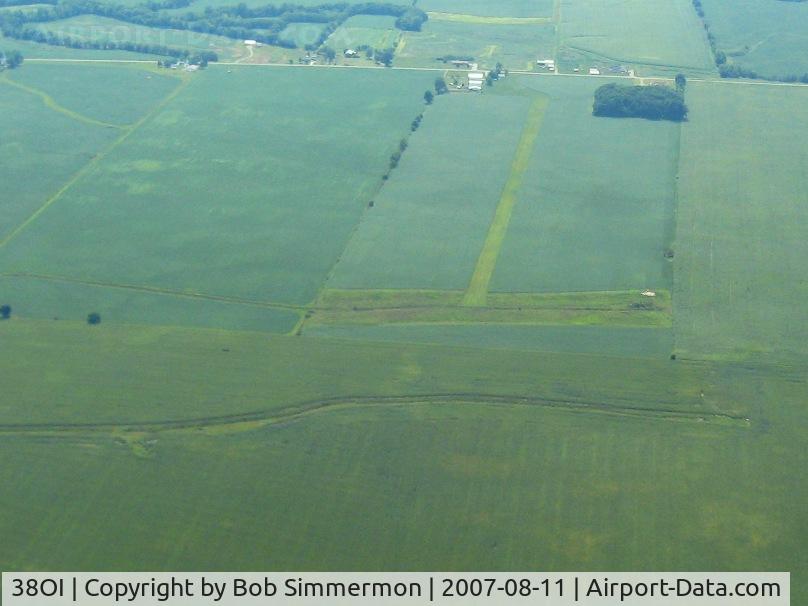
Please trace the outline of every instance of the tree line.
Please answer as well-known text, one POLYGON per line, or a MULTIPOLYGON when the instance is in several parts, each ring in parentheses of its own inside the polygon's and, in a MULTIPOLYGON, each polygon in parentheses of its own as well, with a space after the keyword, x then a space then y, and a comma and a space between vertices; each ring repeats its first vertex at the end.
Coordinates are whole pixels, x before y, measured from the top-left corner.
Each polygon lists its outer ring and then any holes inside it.
POLYGON ((13 50, 6 53, 0 50, 0 72, 3 69, 14 69, 22 65, 24 58, 22 54, 19 51, 13 50))
MULTIPOLYGON (((428 18, 425 12, 412 6, 375 2, 355 4, 339 3, 305 6, 289 4, 249 7, 242 3, 230 6, 206 7, 203 12, 168 13, 164 10, 188 7, 193 0, 153 0, 133 6, 90 0, 49 1, 54 5, 41 7, 31 12, 13 11, 0 13, 0 32, 7 37, 72 47, 126 50, 179 57, 179 50, 155 45, 128 43, 87 43, 91 46, 78 46, 84 42, 62 35, 39 32, 30 24, 51 22, 89 14, 152 28, 184 30, 216 35, 238 40, 252 39, 265 44, 288 48, 296 48, 294 41, 282 37, 281 33, 290 23, 307 22, 327 24, 317 41, 306 46, 306 50, 315 50, 346 20, 355 15, 380 15, 396 17, 395 26, 401 30, 418 31, 428 18)), ((0 0, 0 2, 22 2, 25 0, 0 0)))
MULTIPOLYGON (((636 86, 611 83, 602 86, 596 90, 593 111, 594 116, 617 117, 621 118, 630 117, 636 117, 654 120, 668 120, 680 122, 687 118, 688 109, 684 101, 683 88, 675 90, 666 86, 636 86)), ((677 81, 677 87, 681 86, 677 81)))
MULTIPOLYGON (((712 32, 704 11, 702 0, 692 0, 693 5, 702 22, 714 59, 715 64, 722 78, 736 78, 759 79, 792 83, 800 82, 808 84, 808 72, 801 75, 796 74, 776 75, 761 75, 755 70, 748 69, 729 61, 730 57, 726 52, 718 48, 716 36, 712 32)), ((803 2, 807 0, 781 0, 791 2, 803 2)))

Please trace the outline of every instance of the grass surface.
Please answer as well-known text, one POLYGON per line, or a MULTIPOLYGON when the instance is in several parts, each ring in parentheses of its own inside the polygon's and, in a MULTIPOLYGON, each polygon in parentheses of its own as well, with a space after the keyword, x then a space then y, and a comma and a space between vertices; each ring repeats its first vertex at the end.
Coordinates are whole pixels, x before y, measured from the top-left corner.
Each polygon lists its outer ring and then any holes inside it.
POLYGON ((600 79, 525 77, 520 83, 548 96, 550 100, 491 283, 491 290, 501 292, 554 292, 643 289, 663 290, 671 288, 671 267, 664 254, 673 237, 673 211, 678 152, 679 126, 675 124, 632 119, 597 118, 592 116, 592 95, 600 79))
POLYGON ((396 54, 395 66, 445 66, 437 58, 450 55, 474 57, 481 67, 492 69, 498 62, 510 69, 531 69, 537 57, 551 54, 555 44, 555 33, 553 24, 526 24, 518 25, 484 24, 431 19, 424 24, 421 32, 406 32, 396 54))
POLYGON ((121 126, 132 124, 151 110, 177 87, 181 80, 149 67, 138 66, 70 64, 27 64, 24 69, 17 70, 9 76, 10 82, 26 87, 27 92, 38 95, 49 108, 61 111, 70 117, 92 121, 102 126, 111 124, 121 126))
POLYGON ((374 201, 345 251, 329 285, 352 288, 466 289, 508 175, 511 160, 527 113, 528 103, 524 98, 465 94, 442 95, 426 111, 422 125, 411 137, 400 164, 374 201))
POLYGON ((793 2, 770 0, 737 0, 730 3, 717 0, 703 0, 703 7, 712 32, 717 37, 717 46, 730 56, 730 62, 739 64, 746 69, 754 70, 765 76, 773 77, 793 75, 801 76, 808 72, 808 4, 801 2, 793 2))
POLYGON ((500 0, 493 2, 489 0, 419 0, 417 6, 425 11, 434 12, 460 14, 473 16, 502 17, 512 17, 523 18, 549 16, 553 13, 553 0, 500 0))
POLYGON ((671 68, 699 73, 714 73, 711 54, 700 22, 689 0, 561 0, 561 21, 559 26, 560 50, 565 54, 573 53, 583 65, 602 65, 618 63, 642 68, 642 73, 667 73, 671 68))
POLYGON ((157 287, 190 292, 304 304, 313 298, 379 183, 389 156, 421 107, 424 85, 433 81, 429 74, 373 71, 321 72, 316 70, 213 68, 194 76, 184 92, 94 167, 91 178, 81 179, 0 251, 2 270, 69 277, 103 283, 157 287))
POLYGON ((394 27, 395 17, 367 15, 358 15, 348 19, 330 35, 325 44, 340 53, 346 49, 353 49, 359 46, 368 46, 375 49, 395 48, 401 32, 394 27))
POLYGON ((67 180, 119 135, 116 129, 105 128, 77 120, 65 113, 46 106, 39 96, 9 85, 5 79, 0 77, 0 103, 15 110, 0 112, 0 163, 3 167, 4 176, 0 181, 0 204, 2 211, 0 218, 0 241, 8 236, 17 226, 38 209, 45 200, 59 189, 62 183, 67 180))
POLYGON ((803 110, 808 99, 808 89, 777 87, 693 85, 687 96, 693 109, 691 121, 684 127, 676 249, 675 315, 677 346, 685 355, 745 357, 752 352, 780 359, 804 360, 808 349, 808 326, 805 321, 805 301, 808 296, 808 285, 804 278, 804 263, 808 250, 805 208, 808 203, 807 152, 802 142, 808 132, 808 118, 803 110))

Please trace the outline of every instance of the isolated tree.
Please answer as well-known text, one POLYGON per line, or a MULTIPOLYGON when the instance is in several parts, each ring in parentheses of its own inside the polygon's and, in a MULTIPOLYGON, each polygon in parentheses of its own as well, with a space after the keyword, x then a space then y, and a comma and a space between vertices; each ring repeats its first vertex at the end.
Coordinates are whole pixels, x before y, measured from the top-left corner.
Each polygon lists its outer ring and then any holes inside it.
POLYGON ((96 312, 93 312, 87 315, 87 323, 90 325, 97 325, 101 323, 101 318, 100 314, 96 312))
POLYGON ((408 145, 408 143, 406 139, 401 139, 399 146, 399 148, 402 153, 407 149, 408 145))
POLYGON ((391 156, 389 164, 390 170, 391 170, 395 169, 398 165, 400 161, 401 157, 401 152, 399 151, 395 151, 391 156))
POLYGON ((448 92, 448 87, 444 79, 439 77, 435 81, 435 90, 438 95, 444 94, 448 92))
POLYGON ((336 52, 333 48, 327 47, 325 47, 323 51, 324 55, 329 62, 333 62, 335 60, 336 56, 336 52))
POLYGON ((0 307, 0 319, 5 320, 9 319, 11 315, 12 311, 12 309, 10 305, 3 305, 1 306, 0 307))
POLYGON ((680 73, 676 75, 675 80, 676 88, 678 92, 683 93, 686 87, 687 82, 686 78, 684 74, 680 73))
POLYGON ((429 90, 424 93, 424 99, 427 105, 432 104, 432 103, 434 99, 434 94, 429 90))

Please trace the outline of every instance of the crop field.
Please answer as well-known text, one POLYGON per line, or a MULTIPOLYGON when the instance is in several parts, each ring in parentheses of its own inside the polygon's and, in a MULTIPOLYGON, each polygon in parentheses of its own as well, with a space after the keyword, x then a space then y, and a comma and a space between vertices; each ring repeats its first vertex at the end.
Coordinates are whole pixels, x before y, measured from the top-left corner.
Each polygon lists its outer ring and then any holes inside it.
POLYGON ((643 73, 664 74, 674 70, 698 73, 715 73, 712 58, 701 24, 689 0, 561 0, 561 20, 559 24, 560 58, 564 63, 600 66, 618 64, 643 68, 643 73))
POLYGON ((768 77, 801 76, 808 73, 808 3, 767 0, 737 0, 731 3, 718 0, 703 0, 703 9, 712 32, 716 37, 717 47, 728 55, 729 61, 768 77))
POLYGON ((744 357, 755 353, 788 360, 803 359, 808 351, 808 329, 804 302, 808 294, 803 265, 808 251, 806 207, 808 200, 808 152, 802 142, 808 134, 808 118, 803 110, 808 99, 807 88, 761 87, 746 85, 715 87, 697 85, 689 92, 694 118, 683 128, 682 167, 677 233, 676 312, 676 346, 686 355, 744 357), (765 145, 766 153, 761 155, 759 142, 765 145))
POLYGON ((550 98, 507 233, 502 244, 491 284, 493 292, 558 292, 639 289, 670 289, 672 269, 664 254, 673 236, 674 188, 678 154, 679 126, 671 123, 596 118, 591 115, 592 94, 598 82, 591 79, 525 78, 524 83, 550 98))
MULTIPOLYGON (((808 87, 718 80, 701 24, 689 0, 417 1, 431 16, 421 32, 396 30, 391 17, 363 16, 347 20, 327 41, 338 53, 337 65, 299 65, 304 50, 233 43, 229 62, 190 72, 141 63, 52 61, 58 59, 134 56, 2 40, 27 55, 24 65, 0 73, 0 304, 12 307, 0 322, 0 569, 7 570, 527 570, 791 570, 795 605, 808 601, 806 404, 808 209, 808 87), (644 77, 686 72, 686 122, 593 117, 593 92, 607 82, 670 84, 644 77), (538 57, 555 57, 562 72, 593 65, 638 69, 638 79, 534 73, 538 57), (511 72, 472 95, 465 72, 449 61, 472 56, 483 71, 501 61, 511 72), (341 49, 364 44, 396 49, 392 70, 340 57, 341 49), (450 90, 429 100, 440 77, 450 90)), ((80 16, 69 23, 90 36, 121 35, 107 19, 80 16)), ((295 23, 282 34, 301 45, 317 38, 323 24, 295 23)), ((149 43, 184 44, 173 32, 143 28, 149 43)), ((715 1, 702 0, 721 41, 715 1)), ((221 0, 196 0, 187 11, 228 4, 221 0)))
POLYGON ((57 111, 64 109, 69 117, 81 119, 86 118, 91 125, 124 127, 133 124, 177 88, 182 80, 168 70, 128 68, 110 64, 92 65, 77 63, 73 64, 30 64, 25 69, 7 75, 8 83, 39 97, 48 107, 57 111), (120 93, 125 90, 127 94, 122 99, 120 93), (92 95, 87 95, 87 89, 94 91, 92 95))
POLYGON ((432 66, 439 67, 445 65, 437 58, 448 56, 472 56, 482 67, 493 68, 498 61, 510 69, 531 69, 537 57, 551 54, 555 43, 554 25, 541 23, 511 24, 486 24, 430 19, 423 27, 422 32, 405 32, 396 53, 396 66, 432 66))
MULTIPOLYGON (((798 385, 787 381, 758 381, 738 371, 705 371, 705 366, 585 357, 573 366, 580 374, 563 375, 565 357, 522 354, 524 369, 511 369, 499 384, 513 390, 516 378, 528 368, 557 388, 634 398, 649 411, 630 414, 617 409, 584 412, 527 402, 486 401, 448 402, 369 400, 323 409, 292 422, 207 425, 200 429, 165 426, 32 429, 32 436, 6 434, 2 442, 2 504, 0 560, 9 568, 249 568, 310 569, 447 567, 451 569, 541 567, 550 569, 719 568, 736 569, 803 567, 800 529, 805 522, 800 471, 807 462, 798 426, 807 420, 798 385), (766 412, 767 431, 734 416, 715 416, 697 402, 734 401, 755 386, 778 398, 780 406, 766 412), (692 402, 699 413, 655 415, 652 410, 676 397, 692 402), (262 533, 249 528, 257 516, 262 522, 262 533)), ((208 388, 230 393, 236 367, 252 378, 251 367, 265 359, 273 370, 309 358, 300 369, 322 369, 321 385, 349 374, 332 346, 282 336, 269 343, 232 332, 131 330, 129 338, 75 326, 17 322, 0 326, 20 354, 67 345, 99 380, 85 394, 89 418, 135 419, 149 401, 146 393, 128 402, 99 400, 105 388, 121 393, 115 367, 128 358, 137 373, 173 360, 181 374, 169 385, 192 387, 197 356, 223 358, 219 348, 227 342, 236 358, 205 382, 208 388), (137 359, 142 354, 156 355, 152 362, 137 359), (292 358, 273 354, 277 348, 292 358)), ((375 389, 378 376, 391 392, 402 393, 396 375, 418 386, 417 367, 456 379, 493 363, 500 371, 513 361, 461 349, 375 348, 381 362, 363 372, 363 387, 375 389)), ((261 375, 295 393, 308 384, 303 375, 273 372, 261 375)), ((63 375, 51 377, 51 387, 79 387, 81 374, 62 360, 63 375)), ((58 420, 61 411, 29 407, 27 415, 58 420)), ((60 415, 72 420, 83 416, 72 403, 60 415)), ((2 390, 20 386, 3 373, 2 390)), ((2 419, 20 418, 19 411, 2 410, 2 419)), ((330 386, 325 393, 337 394, 347 387, 330 386)), ((165 409, 158 418, 178 418, 165 409)), ((497 379, 485 379, 496 390, 497 379)))
POLYGON ((525 120, 529 101, 521 97, 458 94, 440 97, 426 113, 421 127, 412 136, 400 164, 375 200, 374 208, 368 212, 343 255, 330 284, 337 288, 398 289, 465 289, 469 281, 503 187, 509 175, 513 153, 525 120), (474 141, 485 141, 485 146, 474 145, 474 141))
POLYGON ((416 5, 429 13, 436 13, 490 17, 505 17, 526 18, 551 16, 553 12, 554 0, 501 0, 492 3, 488 0, 418 0, 416 5))
POLYGON ((304 304, 313 298, 380 182, 388 158, 421 108, 423 91, 433 80, 418 72, 403 74, 365 70, 344 74, 330 71, 253 68, 219 69, 186 83, 180 95, 159 109, 138 130, 125 132, 126 141, 96 163, 91 178, 80 179, 33 222, 0 248, 0 271, 63 277, 113 285, 136 285, 186 292, 304 304), (274 269, 258 273, 258 267, 274 269))
POLYGON ((394 48, 397 44, 401 32, 394 27, 395 18, 391 17, 364 15, 358 15, 348 19, 327 39, 326 44, 339 52, 345 49, 361 46, 368 46, 374 49, 394 48))

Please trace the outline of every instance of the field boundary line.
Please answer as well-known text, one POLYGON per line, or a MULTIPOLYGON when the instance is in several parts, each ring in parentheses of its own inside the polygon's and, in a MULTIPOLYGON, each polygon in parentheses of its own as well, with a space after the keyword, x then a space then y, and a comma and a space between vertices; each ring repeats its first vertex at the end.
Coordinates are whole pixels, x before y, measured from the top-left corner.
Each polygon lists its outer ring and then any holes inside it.
POLYGON ((528 111, 526 122, 511 165, 511 169, 502 193, 482 249, 479 256, 463 302, 466 306, 485 306, 490 281, 492 277, 501 247, 504 241, 511 218, 536 140, 540 131, 548 101, 546 98, 540 97, 533 101, 528 111))
POLYGON ((38 423, 0 424, 0 435, 30 435, 87 434, 133 432, 157 432, 194 430, 247 424, 272 425, 291 422, 319 413, 345 409, 368 408, 431 404, 479 404, 493 406, 515 406, 562 410, 575 413, 591 413, 679 421, 708 422, 712 421, 727 425, 747 427, 751 426, 751 419, 742 415, 704 410, 696 411, 670 407, 656 408, 608 403, 575 399, 479 393, 460 393, 430 393, 406 395, 347 395, 305 401, 285 408, 255 411, 229 415, 157 421, 86 423, 38 423))
POLYGON ((105 149, 97 154, 86 164, 73 175, 69 180, 38 209, 4 238, 0 242, 0 249, 3 248, 21 233, 45 212, 66 193, 69 189, 90 172, 104 159, 141 126, 160 111, 163 107, 175 98, 190 82, 190 78, 184 78, 172 92, 163 99, 150 111, 133 124, 122 128, 124 132, 105 149))
POLYGON ((0 78, 0 82, 33 95, 39 97, 46 107, 58 113, 65 115, 70 118, 80 122, 105 128, 122 129, 127 128, 127 125, 122 125, 105 122, 88 117, 67 108, 61 105, 52 97, 43 91, 15 81, 6 74, 0 78))
POLYGON ((0 273, 0 277, 29 279, 34 280, 69 283, 102 288, 108 288, 141 292, 165 296, 171 296, 180 298, 199 299, 249 306, 292 311, 305 311, 308 307, 291 304, 277 303, 269 301, 264 301, 189 291, 174 290, 146 285, 139 285, 120 283, 116 283, 42 274, 20 272, 0 273))

